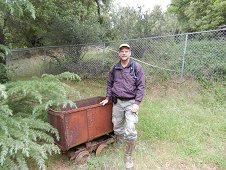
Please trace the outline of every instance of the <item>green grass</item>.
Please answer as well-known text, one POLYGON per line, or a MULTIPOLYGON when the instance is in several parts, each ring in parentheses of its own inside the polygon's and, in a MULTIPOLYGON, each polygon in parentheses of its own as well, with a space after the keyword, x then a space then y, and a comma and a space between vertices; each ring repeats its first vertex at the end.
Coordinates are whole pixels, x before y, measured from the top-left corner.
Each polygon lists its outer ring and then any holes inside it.
MULTIPOLYGON (((138 135, 137 143, 134 155, 135 163, 135 169, 139 170, 142 169, 197 169, 226 169, 226 163, 225 147, 226 137, 226 117, 224 103, 218 101, 212 91, 202 90, 199 84, 188 80, 181 84, 170 82, 159 85, 154 84, 147 87, 145 98, 140 107, 139 116, 139 121, 137 125, 138 135)), ((124 169, 123 158, 123 149, 118 149, 111 145, 99 156, 92 155, 85 169, 124 169)), ((90 80, 88 81, 83 81, 73 85, 76 89, 80 91, 82 98, 101 95, 105 95, 105 81, 101 80, 94 81, 90 80)), ((58 169, 76 169, 74 164, 63 156, 53 156, 48 163, 50 167, 54 167, 53 165, 57 164, 58 169), (63 159, 60 164, 56 162, 63 159)), ((219 94, 224 100, 224 92, 219 94)), ((225 88, 225 86, 220 86, 220 88, 225 88)))

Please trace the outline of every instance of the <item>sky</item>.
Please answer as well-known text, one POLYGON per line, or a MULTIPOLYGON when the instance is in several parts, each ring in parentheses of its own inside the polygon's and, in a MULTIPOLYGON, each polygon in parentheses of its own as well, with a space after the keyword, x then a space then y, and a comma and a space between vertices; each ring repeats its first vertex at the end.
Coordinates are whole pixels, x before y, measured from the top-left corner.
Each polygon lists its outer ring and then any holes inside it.
POLYGON ((121 6, 129 6, 137 8, 139 6, 143 6, 145 10, 149 10, 148 9, 152 10, 155 5, 160 5, 163 11, 166 11, 167 7, 167 5, 169 5, 171 1, 172 0, 114 0, 116 4, 119 4, 121 6))

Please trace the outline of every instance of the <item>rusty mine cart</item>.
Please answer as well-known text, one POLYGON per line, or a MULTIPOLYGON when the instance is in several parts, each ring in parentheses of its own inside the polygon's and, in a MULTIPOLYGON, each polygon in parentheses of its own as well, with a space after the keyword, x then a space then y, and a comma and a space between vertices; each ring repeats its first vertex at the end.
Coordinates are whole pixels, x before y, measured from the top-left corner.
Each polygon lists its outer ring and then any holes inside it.
POLYGON ((99 97, 95 97, 77 101, 75 101, 77 108, 72 108, 68 107, 64 108, 59 111, 50 108, 48 112, 48 119, 50 124, 58 130, 60 137, 59 141, 55 140, 56 144, 58 145, 62 152, 67 154, 71 160, 75 160, 75 163, 81 165, 86 164, 91 152, 95 150, 96 155, 100 154, 103 149, 107 147, 107 145, 114 142, 113 134, 112 115, 112 103, 110 102, 103 106, 99 104, 99 103, 106 98, 98 96, 99 97))

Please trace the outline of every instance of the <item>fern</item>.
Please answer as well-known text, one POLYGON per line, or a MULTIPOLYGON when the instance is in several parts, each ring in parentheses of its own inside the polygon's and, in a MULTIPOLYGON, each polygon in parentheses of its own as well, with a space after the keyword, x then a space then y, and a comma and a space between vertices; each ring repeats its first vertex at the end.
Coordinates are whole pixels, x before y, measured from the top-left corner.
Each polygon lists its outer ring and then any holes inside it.
MULTIPOLYGON (((67 85, 58 80, 65 76, 59 75, 54 76, 52 75, 46 75, 41 78, 36 77, 30 80, 13 82, 3 85, 0 84, 0 161, 1 169, 29 169, 27 162, 27 160, 33 160, 39 169, 46 169, 45 161, 48 157, 48 155, 60 153, 60 150, 54 143, 53 135, 57 141, 60 138, 57 130, 50 125, 47 121, 47 111, 49 107, 67 107, 69 104, 71 108, 76 106, 68 97, 71 93, 78 94, 78 92, 73 90, 67 85)), ((73 95, 78 97, 80 95, 73 95)))

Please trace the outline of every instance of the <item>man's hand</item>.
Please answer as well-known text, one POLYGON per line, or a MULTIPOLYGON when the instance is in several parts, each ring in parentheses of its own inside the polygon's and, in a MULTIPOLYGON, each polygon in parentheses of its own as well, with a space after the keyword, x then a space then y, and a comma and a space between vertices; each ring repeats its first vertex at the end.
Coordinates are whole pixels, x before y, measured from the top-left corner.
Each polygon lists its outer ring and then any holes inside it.
POLYGON ((108 103, 108 99, 106 99, 100 102, 100 104, 104 106, 104 105, 108 103))
POLYGON ((131 110, 133 112, 138 112, 139 108, 139 105, 135 104, 133 104, 131 110))

